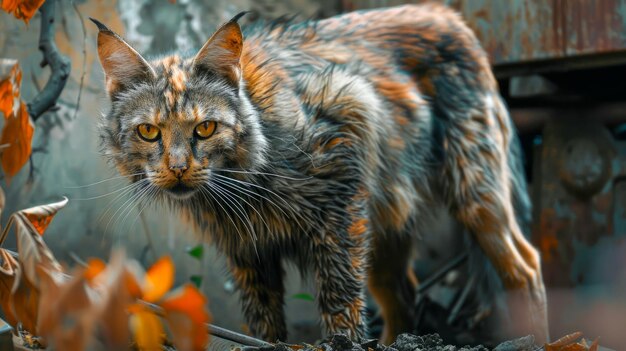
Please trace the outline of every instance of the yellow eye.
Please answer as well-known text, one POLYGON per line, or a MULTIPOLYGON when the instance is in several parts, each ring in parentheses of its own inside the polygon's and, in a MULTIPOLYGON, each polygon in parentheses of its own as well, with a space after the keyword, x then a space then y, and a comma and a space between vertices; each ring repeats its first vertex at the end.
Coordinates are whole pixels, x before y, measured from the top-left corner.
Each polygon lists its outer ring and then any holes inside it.
POLYGON ((137 128, 138 133, 141 138, 146 141, 152 142, 157 141, 160 137, 161 136, 160 131, 156 126, 149 124, 140 124, 137 128))
POLYGON ((194 132, 198 138, 202 139, 206 139, 212 136, 216 129, 217 123, 213 121, 204 121, 195 127, 194 132))

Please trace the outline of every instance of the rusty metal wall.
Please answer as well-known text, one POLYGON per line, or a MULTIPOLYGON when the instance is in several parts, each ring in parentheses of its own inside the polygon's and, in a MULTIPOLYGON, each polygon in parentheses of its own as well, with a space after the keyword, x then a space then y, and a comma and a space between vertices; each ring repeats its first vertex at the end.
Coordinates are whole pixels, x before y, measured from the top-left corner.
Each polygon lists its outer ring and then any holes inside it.
MULTIPOLYGON (((488 53, 494 65, 519 63, 540 60, 563 58, 587 54, 612 53, 626 51, 626 0, 436 0, 458 10, 475 32, 488 53)), ((342 10, 347 11, 422 2, 427 0, 342 0, 342 10)))

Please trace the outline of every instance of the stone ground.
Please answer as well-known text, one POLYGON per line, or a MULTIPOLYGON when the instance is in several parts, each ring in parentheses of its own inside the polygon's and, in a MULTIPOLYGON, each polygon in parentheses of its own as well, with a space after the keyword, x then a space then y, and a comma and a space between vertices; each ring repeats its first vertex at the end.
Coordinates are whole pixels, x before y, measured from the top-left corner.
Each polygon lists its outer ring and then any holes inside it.
MULTIPOLYGON (((344 335, 335 335, 328 340, 318 345, 302 345, 302 351, 490 351, 487 347, 481 345, 475 346, 462 346, 446 345, 438 334, 433 334, 421 336, 417 336, 410 334, 401 334, 394 343, 389 346, 379 345, 375 339, 357 343, 351 341, 344 335)), ((535 345, 533 336, 527 336, 515 340, 504 342, 492 350, 497 351, 527 351, 540 350, 541 348, 535 345)), ((279 343, 275 346, 260 348, 261 351, 289 351, 297 349, 301 346, 297 346, 279 343)))

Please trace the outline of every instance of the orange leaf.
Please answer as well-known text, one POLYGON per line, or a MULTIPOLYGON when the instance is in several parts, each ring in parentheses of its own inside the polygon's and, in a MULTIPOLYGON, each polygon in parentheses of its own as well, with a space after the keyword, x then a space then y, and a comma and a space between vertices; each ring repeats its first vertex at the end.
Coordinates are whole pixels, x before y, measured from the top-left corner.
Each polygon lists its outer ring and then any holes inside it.
POLYGON ((42 205, 26 209, 19 211, 19 213, 24 214, 39 234, 42 235, 56 213, 61 209, 67 205, 69 199, 65 198, 63 200, 58 202, 45 205, 42 205))
POLYGON ((11 305, 12 313, 15 317, 22 325, 23 328, 33 335, 37 335, 37 322, 39 302, 40 295, 37 287, 28 280, 21 271, 21 267, 16 267, 16 279, 13 286, 9 300, 9 304, 11 305))
POLYGON ((39 285, 39 277, 36 271, 39 267, 53 271, 62 271, 61 266, 45 243, 37 230, 27 218, 25 213, 20 211, 11 216, 15 223, 16 228, 17 244, 20 266, 26 279, 37 288, 39 285))
POLYGON ((8 119, 12 115, 14 102, 13 85, 9 77, 0 82, 0 110, 4 115, 5 119, 8 119))
POLYGON ((155 302, 158 300, 172 287, 174 279, 174 265, 171 257, 165 256, 158 260, 146 273, 146 287, 144 288, 143 299, 149 302, 155 302))
POLYGON ((10 297, 12 293, 12 289, 16 278, 16 270, 18 266, 18 263, 12 255, 7 251, 3 249, 0 249, 0 258, 2 259, 2 263, 0 267, 0 305, 5 316, 6 321, 15 328, 17 325, 17 320, 13 313, 10 303, 10 297))
POLYGON ((86 269, 83 273, 86 280, 89 282, 91 281, 103 271, 106 269, 106 264, 101 260, 96 258, 92 258, 88 260, 86 269))
POLYGON ((10 144, 2 153, 1 158, 2 167, 7 176, 11 177, 15 176, 22 167, 28 160, 32 152, 31 145, 34 129, 33 124, 28 114, 26 106, 22 101, 17 116, 11 117, 7 119, 4 128, 0 137, 0 144, 10 144))
POLYGON ((160 319, 153 313, 144 308, 137 308, 130 318, 130 325, 134 336, 134 340, 139 350, 152 351, 160 351, 162 348, 162 344, 165 338, 165 334, 160 319))
POLYGON ((0 74, 3 78, 0 82, 0 110, 4 115, 5 119, 7 119, 15 113, 14 109, 17 103, 19 103, 20 93, 20 89, 22 73, 17 60, 5 59, 0 59, 0 74))
POLYGON ((9 13, 12 13, 16 18, 21 19, 26 23, 32 18, 35 13, 44 2, 46 0, 2 0, 2 9, 9 13))
POLYGON ((166 318, 174 339, 173 341, 177 349, 184 351, 191 350, 204 350, 208 340, 208 335, 205 324, 210 321, 210 316, 206 310, 206 297, 194 286, 190 284, 186 284, 167 295, 159 305, 166 311, 166 318))

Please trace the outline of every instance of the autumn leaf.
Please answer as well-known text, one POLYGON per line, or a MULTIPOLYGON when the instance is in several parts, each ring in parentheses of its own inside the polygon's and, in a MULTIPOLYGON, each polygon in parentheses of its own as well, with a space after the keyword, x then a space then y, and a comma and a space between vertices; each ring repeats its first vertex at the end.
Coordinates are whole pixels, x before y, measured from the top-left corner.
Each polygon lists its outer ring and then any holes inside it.
POLYGON ((56 272, 62 272, 61 267, 41 238, 39 230, 43 232, 58 209, 62 208, 67 202, 67 198, 60 202, 48 205, 40 206, 17 212, 10 216, 9 220, 0 237, 0 244, 4 241, 10 229, 14 223, 17 240, 18 252, 20 257, 18 262, 6 249, 1 251, 3 261, 0 273, 0 283, 3 309, 7 315, 10 323, 15 327, 18 322, 22 324, 23 328, 32 334, 36 335, 36 328, 40 295, 39 286, 41 278, 37 271, 41 267, 56 272), (10 285, 10 291, 8 295, 6 290, 10 285))
POLYGON ((0 258, 2 262, 0 266, 0 306, 5 316, 6 321, 13 326, 17 325, 17 319, 14 315, 11 307, 10 298, 15 281, 18 264, 17 260, 5 249, 0 249, 0 258))
POLYGON ((46 0, 2 0, 2 9, 8 13, 12 13, 17 19, 21 19, 28 24, 29 20, 33 17, 35 13, 44 2, 46 0))
POLYGON ((173 336, 173 342, 177 349, 182 351, 203 350, 208 342, 208 335, 205 324, 210 322, 210 317, 206 309, 206 299, 197 288, 190 284, 186 284, 170 293, 159 305, 165 310, 169 328, 173 336))
POLYGON ((165 333, 161 322, 158 316, 144 306, 136 304, 131 309, 130 325, 134 336, 134 340, 138 348, 143 351, 160 351, 162 348, 162 344, 165 339, 165 333))
POLYGON ((12 116, 7 119, 0 137, 0 144, 10 144, 1 154, 1 161, 2 167, 7 177, 12 177, 16 175, 22 167, 28 160, 31 154, 32 150, 31 146, 34 129, 33 124, 29 115, 25 104, 21 102, 19 110, 16 116, 12 116))
POLYGON ((67 204, 68 200, 65 197, 64 200, 52 204, 34 207, 26 210, 20 211, 11 216, 16 225, 17 246, 20 257, 19 261, 26 277, 34 286, 38 286, 38 277, 36 271, 40 265, 47 269, 62 271, 61 267, 52 253, 42 239, 40 231, 45 229, 56 212, 67 204))
POLYGON ((19 211, 19 213, 24 215, 36 229, 39 235, 44 235, 43 234, 47 227, 50 223, 52 219, 58 211, 60 209, 67 205, 69 199, 65 198, 63 200, 55 203, 44 205, 37 206, 26 209, 19 211))
POLYGON ((83 273, 84 278, 89 282, 91 281, 106 269, 106 264, 102 260, 94 258, 88 260, 87 265, 83 273))
POLYGON ((171 257, 165 256, 160 259, 147 271, 145 281, 146 279, 146 285, 143 291, 143 299, 148 302, 155 302, 161 298, 165 293, 171 289, 174 281, 174 265, 171 257))
POLYGON ((39 302, 39 312, 36 331, 37 335, 45 338, 53 349, 58 350, 78 351, 86 349, 91 343, 98 320, 98 304, 94 303, 92 290, 86 283, 81 268, 75 271, 73 275, 62 280, 54 279, 54 272, 46 269, 37 270, 40 278, 41 298, 39 302))
POLYGON ((22 74, 19 64, 16 60, 8 59, 2 59, 0 62, 0 76, 4 76, 6 78, 0 78, 0 110, 4 115, 5 119, 7 119, 13 115, 17 111, 13 110, 19 101, 20 95, 20 90, 22 74))
POLYGON ((24 277, 24 273, 20 271, 23 270, 19 265, 16 270, 16 276, 9 300, 13 314, 17 320, 21 323, 22 327, 33 335, 37 335, 36 331, 38 314, 39 300, 40 295, 37 287, 27 279, 24 277))
POLYGON ((114 350, 125 348, 128 344, 130 336, 129 325, 129 316, 127 312, 127 308, 137 297, 132 295, 134 289, 138 289, 137 283, 128 271, 128 264, 122 251, 116 251, 113 254, 109 264, 103 273, 98 275, 98 279, 103 282, 103 286, 105 287, 101 304, 102 314, 98 317, 101 322, 101 327, 103 335, 103 341, 107 347, 107 349, 114 350))

